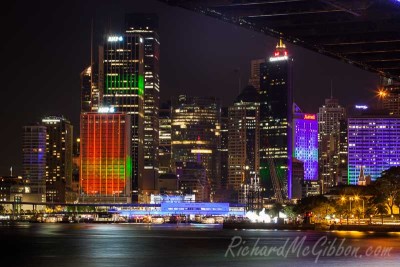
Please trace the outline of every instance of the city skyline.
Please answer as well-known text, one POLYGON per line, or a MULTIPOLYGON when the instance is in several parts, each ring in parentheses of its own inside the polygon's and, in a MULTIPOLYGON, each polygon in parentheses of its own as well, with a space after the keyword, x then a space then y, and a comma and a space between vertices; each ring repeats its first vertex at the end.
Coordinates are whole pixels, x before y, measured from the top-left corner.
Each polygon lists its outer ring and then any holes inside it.
MULTIPOLYGON (((161 101, 167 101, 170 95, 186 94, 196 96, 213 96, 221 98, 223 107, 232 104, 239 91, 237 72, 233 70, 240 67, 241 84, 242 90, 248 82, 251 60, 268 56, 275 46, 277 40, 239 27, 153 1, 114 3, 97 2, 96 12, 89 8, 93 3, 89 1, 84 3, 72 2, 56 8, 49 2, 20 10, 20 3, 15 3, 5 18, 10 26, 6 31, 7 39, 2 45, 4 49, 22 49, 22 53, 6 59, 11 62, 11 68, 5 73, 8 78, 5 85, 5 97, 9 100, 1 108, 2 117, 8 128, 1 136, 2 154, 0 162, 0 172, 7 175, 12 165, 15 174, 21 174, 21 139, 14 136, 21 136, 22 127, 47 115, 64 115, 75 127, 75 137, 78 127, 80 104, 78 100, 80 94, 79 75, 90 63, 90 31, 92 17, 94 22, 95 44, 99 44, 102 37, 101 33, 111 19, 113 29, 122 31, 124 14, 132 12, 156 12, 162 22, 160 26, 161 56, 161 101), (22 74, 31 85, 26 89, 21 89, 23 97, 14 97, 13 82, 22 74), (45 22, 54 20, 62 15, 66 19, 62 31, 57 31, 57 25, 45 22), (10 119, 8 115, 17 104, 17 99, 27 112, 18 112, 10 119), (50 72, 57 66, 63 68, 61 73, 50 72), (43 28, 41 32, 36 34, 34 28, 43 28), (44 59, 37 62, 37 52, 44 59), (176 44, 183 44, 181 49, 176 49, 176 44), (120 6, 127 6, 123 11, 120 6), (195 29, 197 34, 190 33, 195 29)), ((365 103, 372 98, 378 82, 376 75, 292 45, 288 45, 295 58, 294 67, 294 100, 307 112, 315 112, 330 93, 330 81, 333 80, 334 94, 346 106, 354 103, 358 98, 366 99, 365 103), (351 96, 346 93, 351 90, 355 91, 351 96), (298 97, 308 94, 307 99, 298 97)))

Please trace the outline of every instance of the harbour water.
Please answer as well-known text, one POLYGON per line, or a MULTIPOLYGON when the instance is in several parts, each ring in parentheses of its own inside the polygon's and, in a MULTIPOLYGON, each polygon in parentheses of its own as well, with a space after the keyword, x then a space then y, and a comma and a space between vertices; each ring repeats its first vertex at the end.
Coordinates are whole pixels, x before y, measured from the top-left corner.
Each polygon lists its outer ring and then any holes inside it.
POLYGON ((222 225, 186 224, 73 224, 27 224, 0 225, 0 241, 3 247, 1 261, 11 266, 147 266, 272 266, 397 266, 400 261, 400 233, 385 233, 342 231, 293 231, 222 229, 222 225), (337 249, 341 246, 354 254, 347 255, 337 249), (329 253, 329 243, 333 248, 329 253), (384 248, 387 253, 381 254, 384 248))

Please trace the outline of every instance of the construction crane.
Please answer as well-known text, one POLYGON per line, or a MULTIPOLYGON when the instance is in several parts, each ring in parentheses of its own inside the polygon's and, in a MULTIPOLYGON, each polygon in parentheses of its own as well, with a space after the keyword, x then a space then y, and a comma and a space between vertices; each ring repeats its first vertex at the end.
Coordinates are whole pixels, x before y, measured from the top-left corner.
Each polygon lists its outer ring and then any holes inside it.
POLYGON ((270 171, 270 175, 276 199, 277 199, 277 203, 283 203, 282 188, 277 174, 274 161, 272 157, 267 157, 269 167, 270 171))

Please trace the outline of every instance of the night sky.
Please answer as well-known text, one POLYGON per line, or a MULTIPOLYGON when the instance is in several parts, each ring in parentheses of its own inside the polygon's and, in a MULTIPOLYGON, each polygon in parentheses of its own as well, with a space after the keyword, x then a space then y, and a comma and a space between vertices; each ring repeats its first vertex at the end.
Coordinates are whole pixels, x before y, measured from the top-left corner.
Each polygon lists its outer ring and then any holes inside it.
MULTIPOLYGON (((270 56, 278 40, 255 32, 183 9, 169 6, 161 2, 149 0, 77 1, 10 1, 8 8, 2 7, 1 25, 2 29, 1 52, 2 65, 1 78, 1 96, 0 115, 2 129, 0 135, 0 175, 8 175, 12 165, 15 174, 21 175, 21 146, 22 126, 38 121, 45 115, 63 115, 73 123, 77 135, 79 126, 80 100, 79 73, 90 64, 90 31, 92 17, 95 25, 95 42, 100 40, 105 28, 110 28, 116 32, 121 32, 123 27, 124 14, 132 12, 153 12, 159 15, 160 24, 161 60, 161 101, 167 100, 172 96, 182 93, 201 96, 215 96, 221 98, 222 105, 230 105, 238 93, 238 75, 234 70, 240 67, 243 87, 247 84, 250 70, 250 60, 270 56)), ((333 80, 334 94, 344 106, 359 103, 368 103, 372 101, 379 81, 378 76, 344 63, 289 44, 288 49, 295 59, 294 68, 294 80, 295 102, 306 112, 317 112, 318 108, 330 94, 330 85, 333 80)))

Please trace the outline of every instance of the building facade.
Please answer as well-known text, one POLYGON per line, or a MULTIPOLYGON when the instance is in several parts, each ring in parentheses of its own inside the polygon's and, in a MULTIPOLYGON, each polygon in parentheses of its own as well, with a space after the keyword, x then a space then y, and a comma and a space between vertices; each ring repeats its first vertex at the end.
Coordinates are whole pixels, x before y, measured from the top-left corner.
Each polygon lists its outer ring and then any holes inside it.
POLYGON ((304 163, 304 180, 308 180, 317 181, 318 179, 318 123, 316 114, 298 113, 294 113, 293 120, 293 156, 304 163))
POLYGON ((124 113, 111 111, 107 113, 81 113, 81 125, 80 174, 81 202, 127 202, 131 202, 131 181, 132 177, 131 142, 131 123, 130 116, 124 113))
POLYGON ((94 112, 98 110, 99 106, 101 106, 101 93, 99 89, 98 65, 96 64, 92 64, 82 71, 80 75, 81 99, 81 112, 89 112, 94 111, 94 112))
POLYGON ((68 120, 63 117, 58 117, 50 116, 42 119, 42 123, 46 128, 46 196, 47 202, 56 202, 63 203, 67 199, 65 198, 67 189, 71 189, 72 185, 72 171, 73 165, 72 161, 73 143, 73 127, 69 120, 68 120))
POLYGON ((382 97, 382 108, 388 110, 391 115, 393 115, 400 116, 400 83, 391 83, 387 85, 385 85, 383 91, 384 93, 382 97))
POLYGON ((33 192, 38 193, 45 193, 46 175, 46 127, 38 124, 38 125, 23 126, 22 141, 22 161, 23 177, 32 187, 33 192))
POLYGON ((238 190, 245 184, 249 184, 252 178, 259 175, 259 167, 260 163, 259 156, 259 135, 260 131, 259 124, 259 106, 258 93, 254 87, 250 85, 243 90, 241 94, 237 98, 233 106, 229 107, 228 146, 228 187, 238 190))
POLYGON ((356 185, 361 172, 365 177, 370 176, 372 181, 381 176, 382 172, 394 166, 400 166, 400 117, 366 115, 361 117, 348 118, 348 184, 356 185))
POLYGON ((250 75, 249 84, 253 86, 258 91, 260 91, 260 65, 266 63, 267 61, 264 57, 263 59, 259 59, 251 60, 251 64, 250 75))
POLYGON ((291 124, 292 118, 293 95, 292 80, 292 68, 293 58, 289 56, 286 46, 280 41, 276 48, 274 54, 267 62, 260 65, 260 164, 261 185, 265 188, 265 196, 271 198, 275 195, 271 179, 269 164, 269 160, 273 160, 277 174, 280 180, 282 195, 290 197, 287 190, 291 185, 292 128, 291 124))
POLYGON ((143 37, 137 34, 107 35, 104 44, 99 50, 99 70, 100 88, 103 93, 103 102, 105 106, 113 107, 114 112, 125 112, 130 116, 131 134, 131 149, 132 183, 131 187, 132 191, 132 200, 135 202, 139 201, 139 195, 144 189, 149 187, 153 188, 155 183, 154 177, 144 177, 144 156, 143 152, 144 140, 144 129, 143 125, 144 116, 143 109, 145 85, 144 68, 144 50, 143 37))
POLYGON ((318 116, 319 138, 319 151, 320 177, 323 193, 327 192, 329 188, 335 186, 340 179, 341 173, 340 175, 339 166, 341 161, 340 154, 341 149, 340 146, 340 121, 346 119, 346 112, 345 108, 339 105, 338 100, 331 97, 331 98, 325 100, 325 105, 319 108, 318 116))
POLYGON ((218 99, 210 97, 191 97, 184 95, 180 95, 172 100, 172 162, 193 162, 203 165, 206 171, 207 180, 211 186, 212 190, 216 190, 220 185, 220 157, 218 148, 220 147, 220 105, 218 99))
POLYGON ((134 13, 125 15, 125 32, 128 34, 137 34, 143 37, 144 49, 144 92, 143 109, 144 119, 143 142, 144 164, 144 171, 143 176, 145 181, 149 181, 149 183, 144 183, 144 190, 152 190, 156 189, 156 182, 158 178, 159 166, 158 154, 159 138, 159 119, 160 79, 160 39, 158 33, 158 16, 155 14, 134 13))
POLYGON ((229 114, 228 107, 222 107, 221 110, 221 116, 220 145, 219 151, 221 160, 220 161, 221 167, 220 165, 221 179, 221 189, 223 190, 227 188, 228 178, 229 163, 228 162, 229 156, 228 152, 229 134, 229 114))
POLYGON ((159 114, 159 172, 161 174, 166 174, 172 172, 171 157, 172 156, 171 151, 171 103, 170 102, 166 103, 162 103, 160 107, 159 114))

